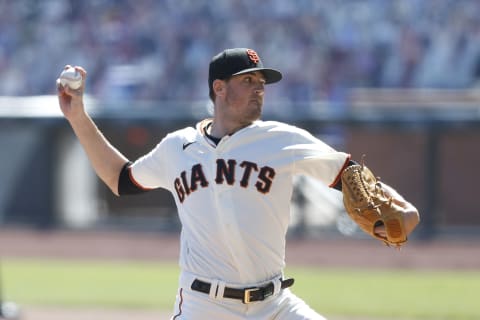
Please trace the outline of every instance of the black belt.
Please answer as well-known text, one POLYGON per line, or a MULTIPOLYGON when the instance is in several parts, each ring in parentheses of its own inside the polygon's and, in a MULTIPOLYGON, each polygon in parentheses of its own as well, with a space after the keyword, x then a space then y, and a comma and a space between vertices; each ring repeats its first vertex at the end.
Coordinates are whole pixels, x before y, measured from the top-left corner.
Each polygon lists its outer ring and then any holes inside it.
MULTIPOLYGON (((239 288, 235 288, 225 287, 223 297, 241 300, 244 304, 251 302, 258 301, 262 301, 274 294, 274 284, 275 283, 271 282, 266 285, 261 287, 239 288)), ((192 282, 191 288, 192 290, 208 294, 210 293, 211 285, 210 283, 206 282, 197 279, 192 282)), ((281 289, 288 288, 294 284, 294 278, 288 278, 290 279, 281 280, 281 289)))

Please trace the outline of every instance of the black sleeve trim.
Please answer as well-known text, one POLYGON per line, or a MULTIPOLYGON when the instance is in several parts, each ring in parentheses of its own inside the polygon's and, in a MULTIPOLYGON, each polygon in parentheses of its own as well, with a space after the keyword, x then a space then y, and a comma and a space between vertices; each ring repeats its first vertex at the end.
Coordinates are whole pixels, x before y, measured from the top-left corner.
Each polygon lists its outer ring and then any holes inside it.
MULTIPOLYGON (((342 183, 341 178, 338 178, 336 183, 333 185, 331 187, 337 190, 342 191, 342 183)), ((355 161, 350 159, 348 163, 343 167, 338 176, 341 177, 341 174, 345 168, 346 168, 353 165, 357 165, 360 164, 355 161)))
POLYGON ((123 167, 120 173, 118 185, 118 191, 119 195, 130 195, 143 193, 149 191, 149 189, 145 189, 141 188, 138 184, 133 181, 130 173, 131 169, 132 162, 127 162, 123 167))

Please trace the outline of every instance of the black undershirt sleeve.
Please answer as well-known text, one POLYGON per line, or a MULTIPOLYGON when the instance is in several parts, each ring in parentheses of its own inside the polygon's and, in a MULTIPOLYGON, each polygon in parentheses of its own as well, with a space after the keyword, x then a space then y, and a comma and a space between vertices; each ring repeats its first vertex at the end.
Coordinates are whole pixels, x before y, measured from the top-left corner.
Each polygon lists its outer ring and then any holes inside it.
POLYGON ((132 163, 133 162, 127 162, 123 167, 120 173, 118 185, 118 191, 119 195, 130 195, 143 193, 149 191, 148 189, 144 189, 140 187, 132 181, 130 174, 130 167, 132 163))
MULTIPOLYGON (((341 179, 338 179, 338 182, 334 185, 331 187, 337 190, 342 191, 342 183, 341 179)), ((357 162, 353 160, 349 160, 349 163, 347 164, 343 170, 347 167, 354 165, 358 165, 358 163, 357 162)))

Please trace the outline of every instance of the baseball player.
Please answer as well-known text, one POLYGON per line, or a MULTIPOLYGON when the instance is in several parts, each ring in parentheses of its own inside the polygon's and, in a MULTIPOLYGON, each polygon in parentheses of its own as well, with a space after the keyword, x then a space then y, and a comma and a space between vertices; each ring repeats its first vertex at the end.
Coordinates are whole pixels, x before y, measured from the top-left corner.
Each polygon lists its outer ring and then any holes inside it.
MULTIPOLYGON (((59 85, 58 93, 60 108, 85 150, 97 174, 115 194, 120 196, 141 193, 157 188, 165 188, 173 194, 182 226, 179 264, 181 269, 178 291, 172 319, 221 319, 225 320, 242 319, 325 319, 289 290, 295 281, 284 276, 286 235, 289 223, 293 176, 299 174, 309 175, 332 187, 341 190, 341 171, 353 163, 349 154, 335 150, 306 131, 284 123, 260 120, 266 85, 280 81, 283 75, 277 70, 264 67, 259 56, 254 50, 244 48, 226 49, 212 58, 209 67, 209 94, 214 106, 214 118, 201 121, 194 127, 188 127, 168 134, 147 154, 132 163, 107 141, 84 109, 83 96, 86 73, 82 67, 75 67, 82 74, 83 84, 77 91, 59 85)), ((406 228, 410 233, 418 222, 418 213, 413 206, 398 196, 404 212, 406 228)), ((376 232, 380 235, 385 232, 383 226, 378 226, 376 232)))

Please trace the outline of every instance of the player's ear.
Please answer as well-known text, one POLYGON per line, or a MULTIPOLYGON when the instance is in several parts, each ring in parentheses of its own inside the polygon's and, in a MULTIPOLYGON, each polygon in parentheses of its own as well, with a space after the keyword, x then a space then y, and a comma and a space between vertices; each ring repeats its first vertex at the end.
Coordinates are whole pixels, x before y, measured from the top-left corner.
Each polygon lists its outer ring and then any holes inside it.
POLYGON ((223 96, 225 95, 226 87, 226 82, 222 80, 218 79, 217 79, 213 81, 212 86, 214 92, 216 96, 223 96))

